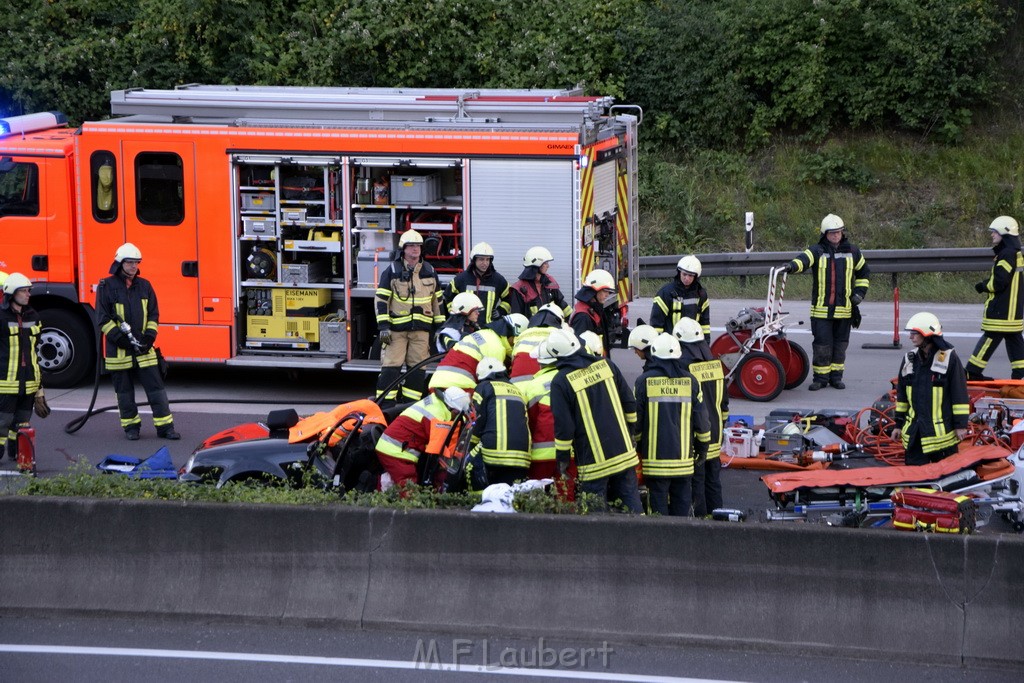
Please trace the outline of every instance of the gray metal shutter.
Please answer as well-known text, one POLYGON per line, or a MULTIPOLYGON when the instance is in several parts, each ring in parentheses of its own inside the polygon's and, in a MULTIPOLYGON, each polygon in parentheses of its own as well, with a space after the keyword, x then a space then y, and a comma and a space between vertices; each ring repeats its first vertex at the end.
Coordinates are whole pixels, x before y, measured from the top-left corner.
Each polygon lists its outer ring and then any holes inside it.
POLYGON ((487 241, 495 250, 495 268, 513 284, 522 270, 522 259, 526 250, 533 246, 544 246, 552 253, 554 260, 549 273, 556 278, 567 299, 571 300, 575 285, 571 274, 575 271, 574 245, 578 228, 576 221, 573 162, 565 160, 555 161, 527 160, 471 160, 469 164, 470 222, 470 244, 487 241))
POLYGON ((603 217, 605 213, 614 214, 616 210, 616 162, 613 160, 593 167, 593 211, 596 216, 603 217))

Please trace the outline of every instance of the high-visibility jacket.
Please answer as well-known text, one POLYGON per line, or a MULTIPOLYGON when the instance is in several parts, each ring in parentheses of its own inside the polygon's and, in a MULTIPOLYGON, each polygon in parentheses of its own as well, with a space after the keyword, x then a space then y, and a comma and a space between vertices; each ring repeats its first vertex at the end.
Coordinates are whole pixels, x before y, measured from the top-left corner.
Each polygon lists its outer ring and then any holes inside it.
POLYGON ((965 369, 951 345, 940 337, 933 337, 925 353, 920 349, 907 353, 901 364, 896 395, 895 425, 902 430, 903 446, 907 447, 915 437, 920 438, 922 452, 927 454, 955 446, 959 442, 955 430, 967 428, 970 409, 965 369))
MULTIPOLYGON (((423 455, 430 452, 430 445, 439 443, 442 437, 447 437, 445 430, 450 428, 454 417, 450 408, 435 394, 431 393, 405 410, 387 427, 377 443, 376 450, 379 459, 391 473, 397 486, 408 480, 417 480, 417 468, 423 455), (387 467, 387 458, 407 464, 398 468, 387 467)), ((449 451, 457 439, 452 437, 449 441, 449 451)))
POLYGON ((543 366, 531 377, 516 385, 523 393, 527 403, 527 412, 531 441, 530 461, 537 462, 543 461, 550 462, 556 460, 554 419, 551 407, 551 381, 557 373, 557 368, 554 364, 543 366))
POLYGON ((818 243, 809 247, 790 262, 797 273, 807 269, 813 271, 813 286, 811 304, 811 317, 823 319, 847 319, 852 317, 851 296, 856 293, 863 299, 866 295, 869 284, 870 271, 860 249, 849 242, 846 237, 834 248, 823 234, 818 243))
POLYGON ((100 330, 105 336, 104 363, 107 370, 114 371, 131 369, 135 358, 139 367, 152 367, 158 364, 156 352, 152 347, 156 340, 159 328, 159 309, 156 294, 150 282, 137 274, 130 282, 119 272, 101 280, 97 292, 97 313, 100 330), (149 347, 144 353, 139 353, 133 348, 123 348, 128 336, 120 330, 120 322, 127 322, 135 338, 141 343, 149 347))
POLYGON ((548 275, 540 274, 539 286, 537 280, 539 270, 535 266, 529 266, 520 274, 519 279, 512 287, 510 293, 510 310, 514 313, 519 313, 531 318, 535 315, 540 307, 550 303, 555 303, 562 311, 564 316, 568 316, 572 310, 565 298, 556 280, 548 275))
POLYGON ((691 318, 700 324, 706 339, 710 341, 711 330, 710 323, 710 306, 707 292, 696 278, 687 288, 677 276, 673 281, 662 286, 654 298, 652 306, 650 325, 663 332, 671 333, 676 323, 683 317, 691 318))
POLYGON ((650 369, 639 376, 635 385, 638 432, 638 450, 645 477, 677 477, 693 475, 699 443, 708 443, 710 429, 706 410, 698 381, 677 361, 654 358, 650 369))
POLYGON ((724 427, 729 417, 729 401, 722 362, 713 357, 707 342, 682 344, 682 361, 684 366, 699 382, 710 424, 709 444, 706 458, 710 460, 719 457, 724 433, 724 427))
POLYGON ((478 384, 473 396, 476 417, 473 428, 472 444, 480 444, 484 463, 488 465, 527 468, 530 464, 530 437, 526 403, 521 390, 507 380, 487 379, 478 384))
POLYGON ((633 443, 632 431, 636 423, 636 403, 632 392, 619 369, 608 360, 594 358, 581 350, 568 357, 559 359, 557 373, 551 382, 551 406, 555 422, 556 456, 562 462, 568 461, 571 451, 576 460, 579 481, 589 481, 607 477, 637 466, 639 462, 633 443))
MULTIPOLYGON (((13 297, 5 297, 0 306, 0 361, 3 365, 3 374, 0 378, 0 394, 19 394, 22 381, 25 385, 25 394, 34 394, 39 390, 41 376, 36 349, 42 326, 38 313, 29 306, 22 307, 20 312, 16 312, 11 306, 13 297)), ((0 441, 7 436, 0 434, 0 441)))
POLYGON ((984 307, 982 330, 999 333, 1024 332, 1024 293, 1021 288, 1024 283, 1024 257, 1021 252, 1019 240, 1014 236, 1008 235, 1003 237, 1000 243, 993 246, 994 262, 990 276, 984 284, 985 290, 988 294, 984 307))
POLYGON ((407 331, 430 331, 445 321, 440 309, 440 292, 436 273, 430 264, 420 261, 410 269, 401 257, 389 265, 381 274, 375 295, 377 328, 400 332, 407 331))
POLYGON ((549 327, 530 327, 525 330, 517 337, 511 351, 511 358, 510 377, 515 383, 533 376, 541 367, 536 358, 532 357, 531 353, 549 336, 553 328, 549 327))
POLYGON ((448 351, 459 341, 466 335, 475 331, 479 328, 469 321, 464 314, 453 314, 445 321, 435 335, 435 347, 438 353, 443 353, 448 351))
POLYGON ((480 320, 483 325, 511 312, 511 306, 509 302, 510 294, 510 287, 506 279, 491 266, 481 277, 471 264, 469 268, 457 274, 445 289, 443 295, 443 302, 446 310, 456 295, 463 292, 471 292, 477 295, 484 304, 484 308, 480 315, 480 320))
POLYGON ((476 372, 477 366, 484 357, 490 357, 504 364, 511 348, 507 339, 492 329, 485 328, 476 331, 460 340, 452 347, 441 361, 432 376, 428 385, 430 389, 456 387, 472 390, 477 385, 476 372))

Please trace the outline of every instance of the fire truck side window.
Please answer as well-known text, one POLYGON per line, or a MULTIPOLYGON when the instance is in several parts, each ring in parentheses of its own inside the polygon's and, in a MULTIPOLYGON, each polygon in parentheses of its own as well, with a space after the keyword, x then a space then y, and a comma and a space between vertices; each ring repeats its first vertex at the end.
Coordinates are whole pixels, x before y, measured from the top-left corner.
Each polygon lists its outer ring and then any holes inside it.
POLYGON ((39 208, 38 165, 31 163, 15 162, 8 157, 0 162, 0 216, 39 216, 39 208))
POLYGON ((184 200, 183 164, 179 155, 171 153, 145 152, 138 155, 135 160, 136 182, 135 192, 137 217, 140 223, 154 225, 178 225, 184 220, 184 200))
POLYGON ((115 221, 118 214, 118 204, 116 174, 116 159, 112 153, 105 151, 101 151, 91 154, 90 163, 93 215, 98 222, 107 223, 115 221))

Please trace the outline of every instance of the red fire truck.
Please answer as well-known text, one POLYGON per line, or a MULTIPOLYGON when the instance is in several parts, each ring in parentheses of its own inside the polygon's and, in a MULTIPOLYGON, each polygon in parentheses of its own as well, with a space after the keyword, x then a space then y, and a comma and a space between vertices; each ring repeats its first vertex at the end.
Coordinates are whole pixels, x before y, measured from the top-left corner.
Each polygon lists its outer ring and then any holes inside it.
POLYGON ((74 386, 93 371, 96 355, 94 309, 96 285, 107 273, 117 246, 129 240, 144 253, 142 273, 153 282, 160 300, 160 346, 168 360, 270 367, 376 370, 373 297, 379 273, 392 259, 399 234, 413 227, 425 236, 424 254, 445 280, 464 268, 471 245, 486 240, 496 251, 495 267, 514 282, 528 247, 542 245, 555 255, 551 271, 569 296, 592 268, 604 268, 617 276, 621 307, 630 302, 638 282, 637 132, 643 113, 637 108, 573 91, 262 87, 190 85, 171 90, 138 89, 111 92, 112 118, 69 128, 60 113, 33 114, 0 120, 0 270, 25 273, 34 283, 33 302, 45 321, 39 355, 49 386, 74 386))

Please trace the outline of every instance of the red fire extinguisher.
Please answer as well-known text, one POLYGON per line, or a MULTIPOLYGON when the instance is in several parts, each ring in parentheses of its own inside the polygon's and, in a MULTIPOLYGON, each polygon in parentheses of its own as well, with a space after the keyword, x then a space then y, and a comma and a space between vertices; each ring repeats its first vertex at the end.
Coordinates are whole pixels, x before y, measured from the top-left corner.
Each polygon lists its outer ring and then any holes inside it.
POLYGON ((34 442, 35 432, 34 428, 30 426, 18 427, 17 436, 17 467, 19 471, 29 473, 35 477, 36 472, 36 466, 34 442))

